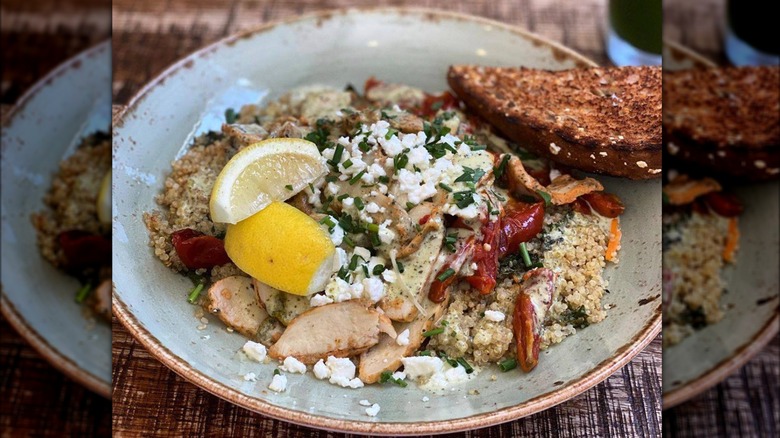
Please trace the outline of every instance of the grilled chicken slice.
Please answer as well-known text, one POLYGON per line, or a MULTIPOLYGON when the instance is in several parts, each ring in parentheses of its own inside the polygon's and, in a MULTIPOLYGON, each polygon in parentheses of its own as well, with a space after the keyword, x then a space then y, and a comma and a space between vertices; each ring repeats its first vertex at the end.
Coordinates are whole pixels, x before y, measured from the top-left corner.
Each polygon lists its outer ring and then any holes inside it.
POLYGON ((405 269, 403 274, 396 272, 396 282, 388 283, 385 288, 386 294, 379 304, 387 317, 394 321, 408 322, 413 320, 419 312, 415 300, 418 304, 427 299, 428 292, 431 282, 428 278, 434 274, 434 263, 441 250, 445 231, 441 228, 427 234, 419 249, 404 260, 405 269))
POLYGON ((286 326, 295 318, 310 308, 311 308, 309 297, 290 294, 280 291, 255 279, 251 280, 259 301, 264 307, 267 313, 282 324, 286 326))
POLYGON ((222 132, 226 135, 232 138, 234 143, 239 149, 266 139, 268 137, 268 133, 262 126, 255 124, 222 124, 222 132))
POLYGON ((329 356, 347 357, 359 354, 378 343, 381 332, 385 332, 393 339, 397 336, 387 317, 357 301, 344 301, 310 309, 293 320, 276 343, 269 350, 269 356, 281 360, 291 356, 307 364, 314 364, 320 359, 325 359, 329 356))
POLYGON ((406 323, 395 323, 395 331, 399 333, 409 329, 409 345, 402 346, 397 343, 395 339, 388 336, 380 336, 379 343, 361 355, 358 370, 358 376, 363 382, 368 384, 377 382, 383 372, 388 371, 392 372, 398 369, 402 363, 400 359, 413 355, 425 339, 422 334, 431 328, 432 324, 440 318, 447 306, 447 302, 439 303, 432 303, 426 298, 423 305, 428 316, 418 315, 414 321, 406 323))
POLYGON ((260 306, 256 297, 251 278, 243 276, 230 276, 222 279, 213 284, 208 291, 208 311, 217 316, 229 327, 250 338, 254 339, 257 335, 261 326, 269 317, 268 313, 260 306))

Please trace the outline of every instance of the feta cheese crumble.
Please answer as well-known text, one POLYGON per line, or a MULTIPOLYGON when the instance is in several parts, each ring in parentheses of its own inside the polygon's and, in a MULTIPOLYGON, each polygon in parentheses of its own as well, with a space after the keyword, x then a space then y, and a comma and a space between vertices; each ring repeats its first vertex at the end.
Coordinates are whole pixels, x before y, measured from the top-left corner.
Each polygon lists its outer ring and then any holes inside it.
POLYGON ((247 341, 242 348, 243 352, 251 359, 255 361, 260 362, 264 361, 267 355, 267 350, 265 346, 259 343, 251 341, 247 341))
POLYGON ((490 310, 485 310, 484 315, 485 313, 485 319, 489 321, 496 322, 500 322, 505 320, 505 315, 503 312, 490 310))
POLYGON ((307 370, 306 365, 301 362, 294 357, 290 356, 284 359, 283 364, 279 368, 286 372, 293 373, 305 374, 307 370))
POLYGON ((398 345, 403 346, 409 345, 409 336, 410 334, 409 329, 406 329, 399 334, 398 334, 396 338, 396 342, 398 345))
POLYGON ((374 403, 373 405, 365 410, 367 415, 371 417, 376 417, 380 410, 381 409, 379 404, 374 403))
POLYGON ((273 391, 279 393, 285 391, 287 386, 287 379, 285 375, 279 374, 274 375, 270 384, 268 388, 273 391))

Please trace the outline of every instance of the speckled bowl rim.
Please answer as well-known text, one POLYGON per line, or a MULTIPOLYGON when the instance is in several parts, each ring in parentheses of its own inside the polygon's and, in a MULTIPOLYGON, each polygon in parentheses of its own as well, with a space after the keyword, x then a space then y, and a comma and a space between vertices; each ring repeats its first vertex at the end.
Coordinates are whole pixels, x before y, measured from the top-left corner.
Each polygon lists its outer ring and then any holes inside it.
MULTIPOLYGON (((439 434, 477 429, 510 421, 542 411, 579 395, 604 380, 624 366, 650 343, 661 332, 661 314, 657 311, 632 340, 618 350, 614 356, 597 365, 582 377, 550 392, 523 402, 517 405, 487 413, 443 421, 409 423, 367 422, 344 420, 320 416, 276 406, 263 400, 247 396, 218 382, 192 367, 165 347, 137 321, 124 302, 119 298, 114 284, 113 301, 113 312, 117 319, 152 355, 177 374, 204 390, 241 407, 278 419, 309 427, 340 432, 397 436, 404 435, 439 434)), ((278 26, 312 19, 325 20, 337 15, 359 12, 405 14, 432 19, 451 19, 488 25, 513 33, 534 43, 552 48, 558 56, 565 56, 582 66, 597 66, 594 62, 561 45, 519 28, 496 21, 471 15, 423 8, 393 7, 369 7, 365 8, 344 8, 318 12, 272 22, 240 32, 212 44, 189 55, 171 66, 146 85, 133 97, 128 105, 118 111, 114 119, 114 127, 122 126, 124 115, 145 98, 146 93, 162 83, 170 76, 191 65, 194 59, 246 38, 268 31, 278 26)))
MULTIPOLYGON (((663 393, 663 409, 668 409, 680 404, 706 391, 721 382, 743 366, 766 346, 780 330, 780 307, 774 317, 767 322, 751 339, 738 348, 734 350, 734 354, 718 363, 698 377, 673 390, 663 393)), ((678 54, 689 58, 695 63, 708 67, 718 67, 715 62, 688 47, 665 39, 663 43, 678 54)))
MULTIPOLYGON (((32 327, 17 310, 5 292, 5 288, 0 282, 0 310, 5 318, 16 331, 50 364, 68 377, 90 390, 107 399, 111 400, 111 382, 102 380, 95 375, 80 367, 51 344, 32 327)), ((107 40, 97 44, 83 51, 56 67, 24 93, 12 107, 2 122, 3 128, 10 126, 15 118, 22 114, 28 103, 44 88, 49 86, 67 71, 73 68, 77 68, 83 59, 105 50, 111 50, 111 41, 107 40)))

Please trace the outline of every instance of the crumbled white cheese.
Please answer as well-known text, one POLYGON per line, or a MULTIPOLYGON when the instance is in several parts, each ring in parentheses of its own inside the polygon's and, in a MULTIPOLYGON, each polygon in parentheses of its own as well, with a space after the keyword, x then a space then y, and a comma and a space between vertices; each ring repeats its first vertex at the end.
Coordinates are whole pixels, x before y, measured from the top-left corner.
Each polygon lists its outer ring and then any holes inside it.
POLYGON ((397 279, 397 275, 394 271, 390 269, 386 269, 386 270, 382 272, 382 277, 386 283, 394 283, 397 279))
POLYGON ((391 220, 387 220, 380 224, 379 227, 378 236, 382 244, 388 245, 392 243, 396 236, 396 233, 388 228, 391 224, 391 220))
POLYGON ((284 359, 283 364, 279 368, 286 372, 293 373, 305 374, 307 370, 306 365, 294 357, 290 356, 284 359))
POLYGON ((425 356, 413 356, 400 359, 404 365, 404 370, 411 379, 416 379, 422 377, 430 377, 434 374, 442 370, 444 365, 443 361, 439 357, 425 356))
POLYGON ((327 365, 326 366, 324 362, 321 358, 313 367, 313 370, 315 377, 321 380, 323 379, 330 378, 331 373, 327 365))
POLYGON ((335 246, 340 246, 343 241, 345 235, 344 231, 337 222, 336 225, 331 229, 330 233, 330 237, 332 241, 335 246))
POLYGON ((242 348, 243 352, 251 359, 260 362, 264 361, 267 355, 267 350, 265 346, 259 343, 251 341, 247 341, 242 348))
POLYGON ((405 372, 401 371, 397 371, 393 373, 391 377, 394 379, 399 380, 405 380, 407 376, 405 372))
POLYGON ((408 328, 397 335, 396 339, 396 343, 401 346, 405 346, 409 344, 409 337, 410 333, 408 328))
POLYGON ((333 299, 323 294, 316 294, 311 297, 310 302, 310 306, 315 307, 317 307, 332 303, 334 302, 333 299))
POLYGON ((377 302, 382 299, 385 295, 385 290, 383 282, 377 278, 367 278, 362 280, 362 288, 366 296, 373 302, 377 302))
POLYGON ((381 210, 380 209, 379 205, 374 202, 369 202, 365 207, 365 211, 370 214, 377 213, 381 210))
POLYGON ((484 314, 484 318, 489 321, 498 322, 504 321, 505 319, 505 315, 503 312, 491 310, 485 310, 484 314))
POLYGON ((363 406, 370 406, 373 404, 367 400, 364 399, 359 401, 359 404, 363 406))
POLYGON ((339 190, 340 192, 340 187, 336 184, 332 182, 328 182, 330 183, 327 183, 326 190, 329 194, 334 195, 338 194, 339 190))
POLYGON ((366 414, 371 417, 376 417, 380 410, 380 405, 375 403, 371 406, 372 407, 366 408, 366 414))
POLYGON ((342 199, 342 206, 348 208, 353 206, 354 204, 354 198, 350 197, 349 197, 342 199))
POLYGON ((270 384, 268 388, 273 391, 278 392, 285 392, 287 385, 287 379, 285 375, 279 374, 274 375, 270 384))
POLYGON ((427 402, 431 399, 427 396, 424 396, 422 399, 423 402, 427 402))
POLYGON ((363 382, 355 376, 356 367, 349 358, 337 358, 333 356, 329 356, 327 360, 326 364, 330 372, 329 382, 343 387, 358 388, 364 386, 363 382))
POLYGON ((243 377, 244 380, 247 381, 255 382, 257 379, 256 373, 250 372, 246 374, 243 377))

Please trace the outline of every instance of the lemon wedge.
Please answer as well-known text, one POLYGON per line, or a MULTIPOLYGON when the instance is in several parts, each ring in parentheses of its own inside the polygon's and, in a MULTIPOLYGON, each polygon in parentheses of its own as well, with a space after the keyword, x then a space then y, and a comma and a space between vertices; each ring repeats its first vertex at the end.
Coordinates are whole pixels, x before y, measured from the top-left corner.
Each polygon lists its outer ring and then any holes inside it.
POLYGON ((279 290, 296 295, 307 295, 323 290, 334 269, 337 256, 334 245, 326 231, 314 219, 292 206, 283 202, 274 201, 264 209, 250 217, 234 225, 228 226, 225 238, 225 248, 229 257, 240 269, 261 282, 279 290))
POLYGON ((111 196, 111 185, 112 173, 110 168, 106 174, 105 174, 101 183, 96 203, 96 210, 99 221, 104 224, 110 224, 112 215, 111 196))
POLYGON ((211 194, 210 203, 211 219, 215 222, 235 224, 262 210, 273 201, 283 201, 293 196, 327 172, 327 165, 325 160, 320 154, 315 144, 303 139, 277 138, 259 142, 248 146, 239 152, 227 163, 218 176, 211 194))

